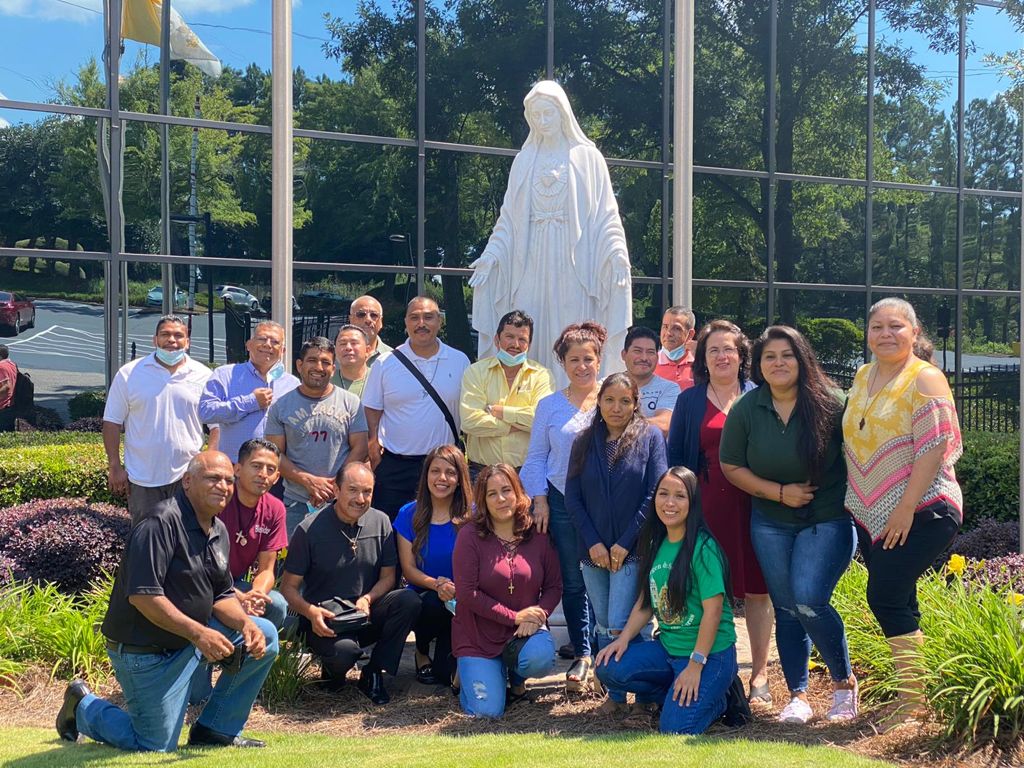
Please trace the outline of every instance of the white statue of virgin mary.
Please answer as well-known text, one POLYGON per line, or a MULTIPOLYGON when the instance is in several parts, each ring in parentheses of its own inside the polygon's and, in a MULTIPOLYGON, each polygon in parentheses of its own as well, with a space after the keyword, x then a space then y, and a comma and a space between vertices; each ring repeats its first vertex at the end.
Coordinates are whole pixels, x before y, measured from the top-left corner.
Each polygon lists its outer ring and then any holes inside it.
POLYGON ((603 371, 621 370, 620 350, 632 318, 630 266, 624 232, 604 157, 578 125, 563 88, 551 80, 538 82, 523 100, 530 133, 513 163, 500 214, 483 254, 469 266, 476 269, 469 282, 473 290, 473 327, 479 332, 479 357, 495 355, 493 340, 500 317, 514 308, 531 315, 535 323, 529 356, 549 368, 563 384, 567 380, 551 348, 564 327, 572 323, 593 319, 608 329, 603 371))

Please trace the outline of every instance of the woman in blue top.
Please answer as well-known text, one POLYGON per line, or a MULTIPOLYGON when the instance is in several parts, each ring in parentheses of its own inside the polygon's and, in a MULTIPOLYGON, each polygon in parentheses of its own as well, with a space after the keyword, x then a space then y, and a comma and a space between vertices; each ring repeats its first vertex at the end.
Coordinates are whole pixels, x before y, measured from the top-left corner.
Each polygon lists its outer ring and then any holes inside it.
POLYGON ((596 655, 597 677, 612 691, 636 693, 638 705, 649 709, 661 700, 660 729, 663 733, 701 734, 725 713, 728 692, 737 677, 736 641, 727 560, 703 520, 696 477, 686 467, 672 467, 660 478, 654 492, 653 513, 649 514, 638 536, 639 569, 649 585, 641 590, 623 632, 596 655), (631 642, 655 615, 658 619, 659 633, 655 640, 631 642))
POLYGON ((414 630, 416 641, 416 679, 423 684, 451 683, 454 669, 451 654, 451 614, 444 602, 456 599, 452 558, 458 527, 469 517, 471 492, 467 461, 462 452, 453 445, 442 445, 432 450, 426 457, 419 482, 416 499, 400 508, 394 524, 402 572, 410 587, 421 594, 422 608, 414 630), (430 641, 436 641, 434 656, 430 656, 430 641))
POLYGON ((592 665, 590 643, 589 609, 584 582, 579 567, 580 556, 577 532, 564 500, 566 477, 572 446, 577 435, 590 425, 595 410, 603 347, 607 339, 605 327, 591 321, 566 326, 553 346, 569 380, 568 386, 540 400, 535 413, 527 456, 520 473, 525 492, 533 499, 533 514, 538 532, 549 533, 557 550, 562 572, 562 607, 575 661, 566 673, 566 691, 578 692, 587 688, 592 665))
MULTIPOLYGON (((617 373, 605 378, 598 392, 597 409, 592 424, 576 438, 572 450, 566 483, 565 505, 575 521, 580 543, 580 567, 594 615, 596 651, 622 632, 637 597, 639 577, 634 546, 639 531, 646 517, 650 498, 656 483, 667 468, 664 438, 659 428, 647 422, 640 410, 639 393, 633 380, 626 373, 617 373)), ((600 710, 605 715, 625 709, 625 691, 612 691, 600 710)))

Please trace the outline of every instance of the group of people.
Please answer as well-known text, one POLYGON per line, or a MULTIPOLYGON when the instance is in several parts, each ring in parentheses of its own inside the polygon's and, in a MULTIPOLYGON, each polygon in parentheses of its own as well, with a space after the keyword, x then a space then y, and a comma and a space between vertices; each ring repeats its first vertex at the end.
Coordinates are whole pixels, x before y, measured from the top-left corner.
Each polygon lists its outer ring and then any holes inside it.
POLYGON ((241 731, 289 620, 319 664, 323 686, 340 689, 363 658, 356 688, 377 706, 390 701, 385 677, 397 675, 408 634, 415 633, 415 674, 419 683, 450 686, 469 716, 496 717, 526 694, 526 680, 552 673, 557 653, 570 659, 565 689, 606 693, 601 713, 660 712, 661 731, 700 734, 724 715, 737 695, 755 706, 773 707, 767 669, 772 626, 789 697, 777 717, 800 724, 813 718, 807 694, 810 647, 816 647, 834 683, 830 720, 849 720, 858 714, 858 686, 832 592, 859 544, 869 574, 867 600, 892 648, 902 685, 892 722, 914 721, 925 705, 916 672, 920 630, 915 584, 960 527, 962 499, 953 468, 961 450, 956 411, 944 374, 927 361, 926 342, 911 304, 885 298, 870 309, 866 338, 873 357, 845 394, 823 372, 808 341, 794 328, 772 325, 751 344, 736 324, 714 319, 696 333, 694 313, 682 306, 667 309, 660 330, 629 328, 621 350, 606 350, 606 330, 594 320, 567 325, 551 346, 563 371, 552 372, 530 358, 534 321, 520 310, 506 313, 494 331, 495 355, 473 362, 438 338, 443 316, 434 300, 417 296, 405 309, 406 341, 393 350, 379 338, 384 311, 375 298, 358 298, 335 340, 307 339, 294 356, 297 377, 284 372, 285 329, 269 320, 254 327, 246 362, 210 370, 188 357, 187 325, 174 315, 159 319, 152 354, 123 366, 110 388, 103 422, 110 486, 126 495, 133 525, 102 630, 126 703, 118 708, 74 681, 56 718, 58 733, 72 741, 80 734, 127 749, 174 750, 188 703, 206 703, 189 734, 189 743, 258 746, 241 731), (742 598, 753 663, 747 691, 738 680, 733 598, 742 598), (560 603, 570 642, 556 650, 550 622, 560 603), (211 664, 222 668, 213 686, 211 664))

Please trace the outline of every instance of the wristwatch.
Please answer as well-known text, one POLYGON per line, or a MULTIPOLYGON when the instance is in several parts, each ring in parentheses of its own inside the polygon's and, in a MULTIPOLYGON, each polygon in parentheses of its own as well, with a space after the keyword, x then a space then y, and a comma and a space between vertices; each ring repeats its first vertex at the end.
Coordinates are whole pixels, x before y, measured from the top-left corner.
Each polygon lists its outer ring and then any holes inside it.
POLYGON ((703 667, 707 662, 707 657, 696 650, 691 653, 689 658, 691 662, 697 663, 703 667))
POLYGON ((492 405, 488 404, 483 409, 486 414, 491 415, 491 406, 492 405))

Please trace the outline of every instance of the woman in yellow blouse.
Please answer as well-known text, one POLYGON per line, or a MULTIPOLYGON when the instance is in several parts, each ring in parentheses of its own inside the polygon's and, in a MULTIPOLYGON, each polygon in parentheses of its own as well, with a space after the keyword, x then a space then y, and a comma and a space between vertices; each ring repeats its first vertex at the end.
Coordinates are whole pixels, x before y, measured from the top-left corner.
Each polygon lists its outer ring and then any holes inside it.
POLYGON ((867 600, 892 649, 902 690, 890 725, 916 721, 924 712, 924 694, 915 664, 922 638, 915 582, 948 546, 962 523, 962 495, 954 473, 954 464, 962 452, 961 437, 952 394, 944 373, 914 353, 924 338, 912 305, 898 298, 886 298, 873 305, 868 314, 867 342, 875 360, 859 369, 851 389, 843 421, 844 449, 849 476, 846 505, 856 521, 861 551, 868 570, 867 600))

